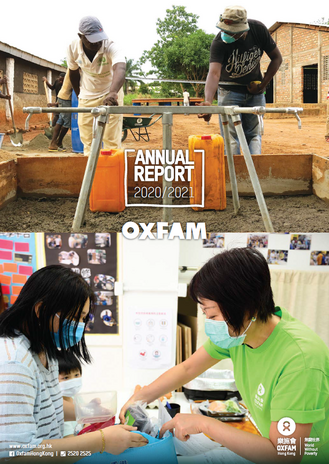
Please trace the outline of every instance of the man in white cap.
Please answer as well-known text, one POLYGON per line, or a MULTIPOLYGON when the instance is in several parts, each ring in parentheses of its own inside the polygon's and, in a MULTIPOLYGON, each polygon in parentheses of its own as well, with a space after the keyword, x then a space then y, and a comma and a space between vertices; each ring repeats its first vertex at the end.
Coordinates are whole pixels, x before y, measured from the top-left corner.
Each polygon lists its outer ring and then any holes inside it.
MULTIPOLYGON (((110 40, 104 31, 100 22, 96 17, 87 16, 80 19, 78 38, 68 46, 67 57, 70 79, 74 90, 79 97, 79 107, 95 107, 101 105, 123 105, 123 85, 125 78, 125 56, 116 43, 110 40)), ((105 150, 121 147, 122 127, 123 115, 110 115, 108 124, 106 126, 103 141, 105 150)), ((89 156, 92 139, 93 116, 89 113, 79 113, 78 120, 81 141, 84 145, 84 155, 89 156)))
MULTIPOLYGON (((205 101, 199 105, 210 106, 219 85, 218 106, 239 106, 244 107, 265 106, 265 99, 264 92, 267 86, 281 65, 282 57, 279 50, 265 25, 258 21, 247 19, 247 11, 242 6, 233 6, 225 9, 217 25, 221 32, 216 37, 212 43, 210 51, 210 65, 205 88, 205 101), (261 75, 260 62, 264 50, 271 60, 264 77, 261 75)), ((251 154, 261 154, 261 137, 257 115, 251 114, 241 114, 242 125, 251 154)), ((229 118, 229 128, 232 150, 233 154, 240 154, 240 148, 238 138, 231 118, 229 118)), ((201 115, 206 121, 210 120, 211 115, 201 115)), ((219 117, 222 135, 224 131, 219 117)))

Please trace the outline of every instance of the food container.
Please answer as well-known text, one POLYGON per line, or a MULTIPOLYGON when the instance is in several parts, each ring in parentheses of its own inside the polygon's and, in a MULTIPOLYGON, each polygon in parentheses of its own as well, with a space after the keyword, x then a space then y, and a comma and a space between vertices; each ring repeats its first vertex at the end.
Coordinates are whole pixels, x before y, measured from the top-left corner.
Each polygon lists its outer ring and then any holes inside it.
POLYGON ((243 419, 247 413, 247 410, 239 403, 236 397, 223 402, 221 402, 223 407, 224 405, 226 409, 219 411, 214 411, 210 409, 212 403, 208 401, 203 402, 199 405, 199 409, 201 413, 208 416, 225 422, 232 421, 239 421, 243 419))
POLYGON ((76 418, 77 422, 81 424, 91 424, 110 421, 109 420, 114 417, 117 411, 117 391, 107 391, 105 392, 97 392, 79 393, 74 396, 74 402, 76 418))
POLYGON ((230 398, 236 397, 241 401, 241 397, 237 389, 234 379, 233 371, 229 370, 209 369, 196 378, 184 385, 183 390, 187 399, 196 401, 199 400, 226 400, 230 398))

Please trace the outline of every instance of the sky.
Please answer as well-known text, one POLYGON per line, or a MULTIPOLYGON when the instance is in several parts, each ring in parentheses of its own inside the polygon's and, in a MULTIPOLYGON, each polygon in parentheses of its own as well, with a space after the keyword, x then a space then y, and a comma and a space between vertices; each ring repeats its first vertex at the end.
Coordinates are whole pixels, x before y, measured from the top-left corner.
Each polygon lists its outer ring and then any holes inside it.
MULTIPOLYGON (((49 2, 37 0, 17 0, 13 3, 14 9, 9 8, 8 15, 2 15, 0 29, 0 41, 42 58, 59 64, 66 56, 67 47, 77 36, 79 20, 84 16, 91 15, 99 18, 107 35, 121 46, 127 59, 138 60, 145 49, 150 49, 157 40, 156 27, 156 19, 165 17, 167 9, 173 5, 186 6, 186 10, 199 16, 198 27, 209 33, 218 34, 216 26, 219 16, 227 6, 235 5, 237 2, 206 0, 116 0, 67 0, 63 2, 49 2)), ((297 0, 279 0, 263 2, 253 0, 245 0, 239 4, 247 9, 248 18, 262 21, 268 28, 276 22, 287 22, 312 23, 323 17, 328 18, 329 14, 324 0, 314 0, 310 3, 297 0)))

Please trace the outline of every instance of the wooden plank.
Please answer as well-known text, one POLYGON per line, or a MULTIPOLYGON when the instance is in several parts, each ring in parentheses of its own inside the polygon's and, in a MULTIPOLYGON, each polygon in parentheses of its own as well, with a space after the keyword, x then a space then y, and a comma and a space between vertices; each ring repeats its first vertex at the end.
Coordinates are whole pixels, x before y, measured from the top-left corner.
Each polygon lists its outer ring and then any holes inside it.
POLYGON ((189 358, 192 354, 192 330, 189 326, 179 323, 178 322, 178 326, 181 327, 182 333, 182 337, 183 357, 183 361, 184 361, 189 358))

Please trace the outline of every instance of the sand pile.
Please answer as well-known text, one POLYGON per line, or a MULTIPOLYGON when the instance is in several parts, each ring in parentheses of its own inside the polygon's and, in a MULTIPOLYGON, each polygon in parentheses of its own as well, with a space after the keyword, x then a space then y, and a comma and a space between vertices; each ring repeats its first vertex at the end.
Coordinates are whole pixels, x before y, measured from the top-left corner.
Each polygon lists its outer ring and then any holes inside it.
POLYGON ((4 161, 15 160, 17 158, 16 154, 15 154, 11 152, 6 150, 0 149, 0 162, 4 161))
MULTIPOLYGON (((39 134, 30 141, 26 146, 29 150, 48 150, 49 144, 50 146, 50 141, 45 134, 41 133, 42 134, 39 134)), ((66 148, 72 148, 72 146, 71 139, 70 134, 65 136, 63 142, 63 146, 66 148)))

